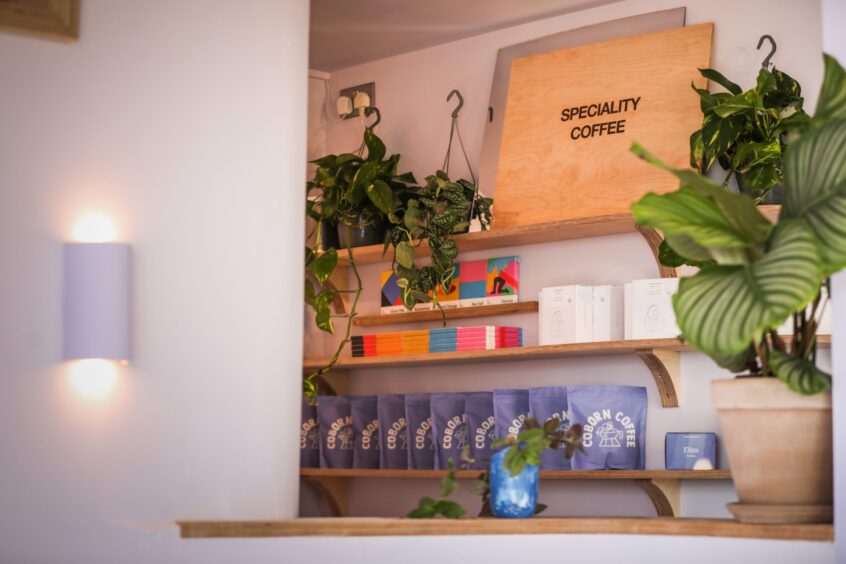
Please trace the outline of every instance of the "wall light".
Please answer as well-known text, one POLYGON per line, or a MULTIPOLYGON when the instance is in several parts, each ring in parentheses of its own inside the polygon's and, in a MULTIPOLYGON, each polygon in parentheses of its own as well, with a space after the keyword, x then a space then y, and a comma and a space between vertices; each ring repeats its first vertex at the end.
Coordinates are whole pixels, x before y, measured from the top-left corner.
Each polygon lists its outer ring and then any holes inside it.
POLYGON ((116 380, 115 362, 125 363, 131 359, 131 249, 128 244, 109 241, 117 236, 114 224, 104 216, 93 214, 84 218, 74 227, 74 237, 87 242, 69 242, 64 245, 64 281, 63 296, 64 318, 64 359, 78 361, 71 366, 71 383, 82 395, 93 398, 106 396, 116 380))

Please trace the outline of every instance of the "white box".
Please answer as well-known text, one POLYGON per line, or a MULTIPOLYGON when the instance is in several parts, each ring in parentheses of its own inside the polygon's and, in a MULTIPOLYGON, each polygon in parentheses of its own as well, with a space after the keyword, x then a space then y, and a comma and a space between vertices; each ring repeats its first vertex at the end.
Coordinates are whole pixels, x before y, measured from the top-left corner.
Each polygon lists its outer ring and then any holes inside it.
POLYGON ((624 338, 623 306, 624 298, 622 286, 604 285, 602 286, 593 286, 592 291, 592 342, 620 340, 624 338))
POLYGON ((675 338, 681 333, 677 326, 672 303, 672 295, 678 290, 678 278, 661 278, 657 279, 635 280, 631 282, 631 307, 626 307, 631 313, 631 338, 637 340, 642 339, 675 338))
POLYGON ((632 312, 631 308, 632 304, 632 296, 631 294, 632 286, 631 282, 624 285, 624 315, 623 313, 624 321, 624 340, 632 340, 632 312))
POLYGON ((592 289, 588 286, 572 285, 546 288, 541 289, 539 299, 540 345, 574 343, 592 341, 592 289))

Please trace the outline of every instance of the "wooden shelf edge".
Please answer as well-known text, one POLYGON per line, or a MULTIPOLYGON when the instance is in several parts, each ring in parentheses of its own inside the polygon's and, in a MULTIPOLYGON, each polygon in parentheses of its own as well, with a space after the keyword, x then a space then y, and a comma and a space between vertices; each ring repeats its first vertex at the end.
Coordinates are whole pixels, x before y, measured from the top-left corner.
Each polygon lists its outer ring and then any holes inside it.
POLYGON ((537 517, 530 519, 461 519, 457 520, 390 518, 305 518, 271 521, 230 521, 186 520, 177 522, 182 538, 250 538, 318 536, 331 537, 441 536, 536 534, 547 535, 578 534, 688 536, 818 541, 831 542, 834 535, 833 526, 829 524, 795 525, 769 525, 749 524, 723 519, 657 518, 549 518, 537 517))
MULTIPOLYGON (((415 354, 372 357, 348 357, 340 359, 336 365, 337 368, 352 369, 403 367, 510 361, 537 360, 573 357, 598 356, 613 354, 630 354, 635 355, 641 350, 686 352, 695 350, 676 339, 651 339, 649 340, 630 340, 567 344, 561 345, 540 345, 476 351, 415 354)), ((303 370, 312 370, 325 366, 329 359, 303 359, 303 370)), ((831 335, 818 335, 818 345, 823 349, 831 346, 831 335)))
MULTIPOLYGON (((729 469, 707 470, 657 470, 542 470, 540 474, 541 479, 565 479, 576 480, 589 479, 612 480, 668 479, 689 480, 726 480, 731 479, 731 473, 729 469)), ((362 469, 300 468, 301 477, 351 478, 367 478, 430 479, 443 478, 446 474, 446 470, 416 470, 362 469)), ((458 478, 476 478, 482 470, 460 470, 456 472, 458 478)))
MULTIPOLYGON (((460 319, 520 313, 538 312, 538 301, 529 301, 509 304, 503 304, 445 309, 444 312, 446 319, 460 319)), ((441 321, 443 317, 439 309, 427 311, 415 311, 392 314, 354 317, 353 325, 365 327, 413 323, 429 321, 441 321)))

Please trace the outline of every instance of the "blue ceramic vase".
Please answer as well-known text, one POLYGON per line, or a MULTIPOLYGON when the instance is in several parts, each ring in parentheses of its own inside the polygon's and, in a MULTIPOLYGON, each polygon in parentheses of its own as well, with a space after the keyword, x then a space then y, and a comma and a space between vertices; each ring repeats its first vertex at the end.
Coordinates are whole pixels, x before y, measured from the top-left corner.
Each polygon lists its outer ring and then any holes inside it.
POLYGON ((539 471, 539 465, 527 465, 519 475, 512 477, 507 469, 503 466, 504 458, 508 448, 494 454, 491 459, 490 476, 490 496, 491 510, 496 517, 503 518, 528 518, 534 515, 537 502, 539 471))

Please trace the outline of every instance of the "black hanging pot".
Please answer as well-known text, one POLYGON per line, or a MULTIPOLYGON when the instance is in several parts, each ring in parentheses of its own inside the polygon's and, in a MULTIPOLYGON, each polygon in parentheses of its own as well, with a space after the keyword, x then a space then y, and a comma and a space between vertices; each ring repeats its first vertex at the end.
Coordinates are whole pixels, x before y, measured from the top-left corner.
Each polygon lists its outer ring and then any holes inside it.
POLYGON ((379 216, 375 216, 370 213, 361 213, 354 215, 343 215, 337 227, 340 248, 366 246, 370 245, 383 244, 386 230, 384 220, 379 216))
POLYGON ((320 241, 319 250, 325 251, 331 248, 339 249, 340 247, 338 233, 338 226, 325 220, 320 222, 320 241))

